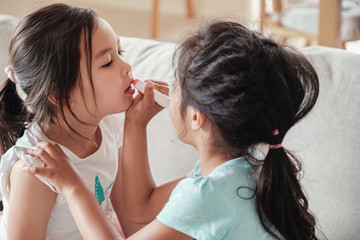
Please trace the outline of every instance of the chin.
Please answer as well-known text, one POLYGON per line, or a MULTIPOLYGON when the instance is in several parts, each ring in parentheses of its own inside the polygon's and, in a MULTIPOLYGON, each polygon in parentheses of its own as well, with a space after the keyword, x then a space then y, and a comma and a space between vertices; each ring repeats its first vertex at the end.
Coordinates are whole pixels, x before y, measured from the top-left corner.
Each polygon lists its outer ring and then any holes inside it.
POLYGON ((121 108, 123 108, 122 112, 127 111, 132 105, 134 101, 134 97, 132 97, 132 98, 124 100, 121 105, 124 106, 121 108))
POLYGON ((190 144, 191 143, 187 140, 186 135, 187 135, 185 129, 181 129, 183 130, 177 131, 177 136, 180 141, 186 144, 190 144))

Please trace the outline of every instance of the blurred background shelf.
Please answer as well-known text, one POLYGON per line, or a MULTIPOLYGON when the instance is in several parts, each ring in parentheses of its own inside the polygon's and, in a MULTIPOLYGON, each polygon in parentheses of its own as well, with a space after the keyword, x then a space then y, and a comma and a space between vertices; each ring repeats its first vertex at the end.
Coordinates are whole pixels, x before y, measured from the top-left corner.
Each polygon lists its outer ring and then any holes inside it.
MULTIPOLYGON (((20 17, 32 10, 47 4, 57 2, 64 2, 72 5, 76 5, 88 7, 96 9, 103 18, 104 18, 111 24, 118 35, 145 38, 153 38, 161 41, 178 42, 190 31, 199 26, 204 19, 210 18, 218 18, 232 20, 240 22, 250 28, 256 30, 260 30, 261 10, 261 0, 224 0, 220 1, 216 0, 133 0, 129 1, 123 0, 65 0, 61 1, 17 0, 0 0, 0 14, 9 14, 20 17)), ((329 28, 323 28, 324 36, 320 42, 324 45, 331 45, 329 42, 338 41, 335 35, 338 30, 329 28)), ((360 53, 360 41, 355 41, 347 44, 346 47, 348 50, 360 53)), ((340 0, 316 0, 323 1, 323 5, 326 5, 331 14, 335 13, 330 4, 338 5, 340 0)), ((307 43, 301 39, 293 39, 286 43, 298 47, 303 47, 307 43)), ((291 0, 280 0, 283 1, 293 1, 291 0)), ((333 17, 334 24, 337 24, 333 17)))

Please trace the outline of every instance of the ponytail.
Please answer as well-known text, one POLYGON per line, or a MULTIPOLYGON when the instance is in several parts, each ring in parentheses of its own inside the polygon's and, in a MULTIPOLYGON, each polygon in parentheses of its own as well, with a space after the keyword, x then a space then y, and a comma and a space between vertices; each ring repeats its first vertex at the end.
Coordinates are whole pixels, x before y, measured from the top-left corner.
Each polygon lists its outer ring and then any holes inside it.
POLYGON ((297 158, 283 148, 281 144, 286 133, 313 108, 319 94, 319 81, 315 70, 303 55, 294 49, 287 47, 280 46, 274 41, 249 30, 240 24, 234 22, 218 21, 207 25, 200 31, 187 39, 180 45, 176 52, 176 56, 178 79, 181 92, 181 106, 183 117, 187 106, 192 106, 204 113, 214 127, 215 131, 221 137, 214 137, 214 147, 225 149, 230 157, 235 158, 248 153, 249 147, 263 143, 269 144, 270 149, 265 159, 261 158, 249 163, 257 170, 258 166, 262 165, 259 175, 256 194, 256 206, 260 221, 266 231, 278 239, 299 240, 317 240, 315 233, 316 220, 308 207, 308 202, 298 178, 301 170, 301 165, 297 158))
POLYGON ((298 174, 301 170, 301 163, 297 158, 282 147, 270 150, 264 162, 259 178, 256 196, 256 204, 261 223, 266 230, 278 239, 282 239, 301 240, 309 240, 318 239, 315 234, 316 219, 308 209, 308 202, 298 178, 298 174), (283 237, 279 236, 274 230, 275 228, 283 237))
POLYGON ((0 149, 0 155, 4 154, 9 148, 13 146, 18 138, 22 136, 24 132, 27 119, 27 113, 26 109, 23 105, 23 102, 18 95, 16 89, 16 84, 14 83, 8 78, 2 85, 0 91, 0 134, 1 138, 0 149))

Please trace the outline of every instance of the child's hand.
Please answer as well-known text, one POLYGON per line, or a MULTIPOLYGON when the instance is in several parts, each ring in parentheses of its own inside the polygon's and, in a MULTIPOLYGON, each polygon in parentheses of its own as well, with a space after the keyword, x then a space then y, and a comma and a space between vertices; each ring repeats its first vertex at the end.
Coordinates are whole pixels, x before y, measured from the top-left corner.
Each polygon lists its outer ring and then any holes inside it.
POLYGON ((146 85, 145 90, 143 95, 140 91, 135 98, 134 102, 130 108, 126 112, 126 124, 133 124, 137 125, 146 126, 151 119, 158 113, 163 109, 162 107, 155 102, 154 97, 154 89, 155 89, 169 96, 169 88, 167 83, 158 81, 146 81, 146 85))
POLYGON ((22 169, 27 172, 32 174, 36 174, 46 178, 57 190, 60 194, 66 195, 67 193, 71 194, 71 190, 84 184, 76 169, 62 150, 57 144, 55 144, 44 142, 40 142, 36 145, 38 149, 34 149, 28 150, 28 154, 32 156, 41 158, 45 162, 45 167, 26 167, 22 169))

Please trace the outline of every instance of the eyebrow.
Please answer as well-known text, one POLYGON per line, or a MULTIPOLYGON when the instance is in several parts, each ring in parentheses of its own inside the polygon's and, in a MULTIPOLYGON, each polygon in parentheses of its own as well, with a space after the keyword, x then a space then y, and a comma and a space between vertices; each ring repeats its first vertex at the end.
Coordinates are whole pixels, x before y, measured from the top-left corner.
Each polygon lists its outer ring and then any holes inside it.
MULTIPOLYGON (((112 48, 108 48, 104 49, 99 52, 95 55, 95 59, 97 59, 102 56, 108 52, 112 50, 112 48)), ((117 42, 117 46, 120 46, 120 39, 118 38, 117 42)))

